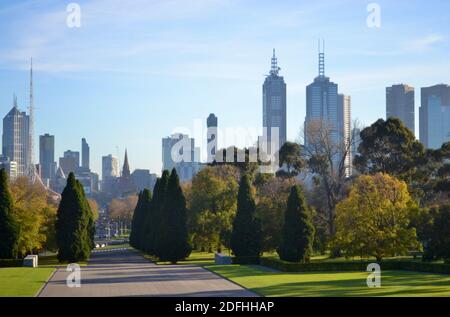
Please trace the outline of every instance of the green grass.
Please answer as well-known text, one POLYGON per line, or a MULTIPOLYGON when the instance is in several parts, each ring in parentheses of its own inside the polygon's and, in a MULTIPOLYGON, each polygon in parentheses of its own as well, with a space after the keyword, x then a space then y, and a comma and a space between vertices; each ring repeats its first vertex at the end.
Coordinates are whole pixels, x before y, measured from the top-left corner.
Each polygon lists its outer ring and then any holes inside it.
POLYGON ((0 268, 0 296, 3 297, 35 296, 36 294, 48 279, 54 270, 53 268, 24 268, 0 268))
POLYGON ((236 265, 218 266, 213 265, 206 268, 251 290, 264 296, 379 296, 450 296, 450 275, 445 275, 404 271, 382 271, 381 288, 368 288, 366 282, 369 272, 325 272, 291 273, 272 272, 261 267, 236 265))

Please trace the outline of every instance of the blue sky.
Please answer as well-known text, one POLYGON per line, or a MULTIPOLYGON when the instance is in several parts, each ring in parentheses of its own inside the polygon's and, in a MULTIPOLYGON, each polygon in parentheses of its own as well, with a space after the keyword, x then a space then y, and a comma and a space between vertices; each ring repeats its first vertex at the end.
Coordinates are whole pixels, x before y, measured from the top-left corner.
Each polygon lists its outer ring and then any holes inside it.
POLYGON ((340 92, 352 96, 352 118, 366 125, 385 115, 385 87, 397 83, 406 83, 416 87, 416 110, 420 102, 420 87, 450 82, 450 2, 446 0, 389 0, 383 1, 337 0, 296 1, 286 0, 91 0, 75 1, 81 6, 81 28, 68 28, 66 6, 72 1, 50 0, 22 1, 1 0, 0 6, 0 113, 3 117, 12 106, 13 93, 17 94, 20 108, 28 107, 28 72, 30 56, 34 58, 35 72, 36 136, 48 132, 56 135, 56 157, 62 156, 64 149, 80 150, 82 137, 86 137, 91 147, 92 169, 101 173, 101 155, 119 154, 122 162, 124 149, 128 148, 131 168, 147 168, 156 173, 161 169, 161 138, 172 133, 175 127, 193 128, 195 118, 205 121, 210 111, 218 115, 220 127, 260 126, 262 119, 262 82, 269 69, 272 48, 276 48, 282 75, 287 83, 288 113, 288 139, 297 139, 305 114, 305 87, 317 74, 317 39, 325 38, 326 62, 326 75, 339 85, 340 92), (381 6, 381 28, 369 28, 366 23, 368 13, 365 8, 373 1, 381 6))

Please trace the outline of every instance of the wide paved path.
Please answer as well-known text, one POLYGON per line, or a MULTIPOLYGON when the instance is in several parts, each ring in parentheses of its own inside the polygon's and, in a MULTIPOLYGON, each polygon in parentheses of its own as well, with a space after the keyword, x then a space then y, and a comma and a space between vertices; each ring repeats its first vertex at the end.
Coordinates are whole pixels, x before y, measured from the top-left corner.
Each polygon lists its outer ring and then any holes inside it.
POLYGON ((66 284, 66 279, 69 273, 65 268, 58 269, 42 290, 38 296, 51 297, 73 297, 80 296, 84 297, 129 296, 163 296, 182 297, 186 296, 247 297, 257 295, 203 268, 193 265, 155 265, 144 258, 133 250, 120 250, 116 251, 93 253, 88 265, 81 268, 81 288, 69 288, 66 284))

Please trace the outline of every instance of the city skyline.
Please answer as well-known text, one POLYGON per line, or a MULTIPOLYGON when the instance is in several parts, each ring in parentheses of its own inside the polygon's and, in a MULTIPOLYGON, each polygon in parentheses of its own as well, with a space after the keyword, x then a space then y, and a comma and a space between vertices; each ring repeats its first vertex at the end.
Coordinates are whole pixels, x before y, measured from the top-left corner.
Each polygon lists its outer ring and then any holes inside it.
POLYGON ((203 120, 211 111, 220 118, 222 127, 233 126, 245 122, 252 126, 261 126, 261 82, 269 66, 272 47, 276 48, 287 86, 288 141, 297 138, 305 113, 305 86, 316 73, 317 38, 325 38, 329 74, 352 99, 352 118, 358 118, 365 125, 385 116, 385 88, 395 84, 404 83, 416 87, 416 136, 418 136, 418 108, 420 104, 420 88, 446 82, 450 66, 444 62, 449 46, 443 26, 448 25, 448 18, 434 19, 431 13, 449 9, 449 4, 431 1, 427 5, 402 1, 394 3, 379 1, 382 11, 381 29, 369 29, 366 24, 366 1, 328 1, 326 5, 302 3, 287 1, 281 4, 273 21, 265 22, 264 16, 274 6, 265 1, 258 6, 237 1, 203 1, 191 8, 176 1, 166 3, 155 1, 154 9, 162 15, 153 22, 148 10, 138 11, 144 2, 138 1, 119 19, 111 11, 122 7, 115 1, 100 15, 100 1, 79 1, 85 17, 79 30, 65 28, 66 8, 53 1, 43 1, 38 5, 27 1, 5 2, 0 6, 0 30, 5 31, 5 40, 0 47, 0 103, 4 115, 11 106, 11 95, 16 91, 20 110, 27 111, 29 58, 34 56, 35 130, 35 139, 46 133, 56 136, 55 144, 56 158, 68 149, 79 150, 80 139, 85 136, 91 148, 92 170, 101 172, 101 157, 110 154, 120 157, 127 147, 131 166, 159 173, 161 166, 161 138, 172 134, 177 126, 192 127, 195 119, 203 120), (237 26, 223 33, 223 42, 216 40, 204 25, 214 26, 211 32, 224 31, 224 23, 239 11, 236 7, 242 8, 242 13, 235 15, 237 26), (132 45, 121 57, 107 37, 116 34, 123 45, 132 45), (185 22, 203 16, 198 23, 191 23, 186 34, 181 31, 185 22), (105 50, 96 50, 92 43, 104 38, 105 50), (169 10, 173 4, 181 5, 180 13, 170 15, 169 10), (325 19, 336 26, 333 31, 320 26, 325 19), (177 40, 183 47, 184 57, 179 60, 177 40), (135 34, 127 43, 121 33, 135 34), (269 32, 258 30, 265 23, 270 24, 269 32), (408 17, 414 16, 415 27, 408 23, 408 17), (307 13, 315 16, 317 21, 306 19, 307 13), (188 35, 185 41, 179 42, 179 35, 188 35), (36 29, 23 27, 38 22, 36 29), (137 36, 133 29, 141 29, 141 37, 137 36), (165 32, 178 36, 164 37, 165 32), (248 16, 250 6, 255 14, 248 16), (120 125, 124 118, 131 122, 120 125), (18 6, 23 9, 10 14, 18 6), (129 28, 125 22, 135 21, 129 28), (336 32, 348 35, 336 37, 336 32), (176 22, 171 29, 168 22, 176 22), (151 36, 157 27, 160 31, 151 36), (62 21, 61 30, 56 27, 62 21))

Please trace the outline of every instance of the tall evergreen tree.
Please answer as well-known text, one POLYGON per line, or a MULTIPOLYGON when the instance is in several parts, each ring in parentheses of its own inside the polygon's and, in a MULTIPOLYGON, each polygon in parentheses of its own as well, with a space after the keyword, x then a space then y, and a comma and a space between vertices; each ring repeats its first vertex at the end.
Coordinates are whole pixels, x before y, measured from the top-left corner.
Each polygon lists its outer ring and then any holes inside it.
POLYGON ((155 185, 153 199, 153 203, 152 207, 153 211, 153 217, 152 228, 149 233, 149 239, 147 240, 149 244, 149 248, 148 250, 149 254, 159 257, 162 249, 163 248, 162 244, 161 237, 164 231, 162 224, 163 207, 166 195, 169 178, 169 171, 164 170, 160 179, 159 178, 158 186, 155 185))
POLYGON ((152 198, 152 194, 150 190, 146 188, 142 193, 142 202, 141 207, 142 211, 142 225, 141 229, 139 233, 139 238, 141 249, 142 250, 148 253, 148 244, 146 240, 149 230, 151 230, 150 226, 153 219, 152 198))
POLYGON ((9 188, 9 180, 5 169, 1 169, 0 172, 0 259, 7 259, 16 258, 18 253, 18 245, 20 229, 19 225, 16 220, 13 213, 13 200, 9 188))
POLYGON ((138 195, 138 201, 134 210, 131 226, 131 230, 129 239, 130 243, 131 246, 137 249, 141 249, 140 242, 140 234, 142 231, 141 229, 143 221, 142 203, 143 201, 143 192, 141 191, 138 195))
POLYGON ((231 237, 231 248, 236 257, 242 257, 246 256, 253 257, 258 257, 261 252, 261 242, 262 238, 261 231, 261 223, 256 217, 256 206, 249 176, 246 173, 240 180, 237 202, 237 212, 233 224, 233 229, 231 237))
POLYGON ((162 211, 161 226, 163 230, 161 231, 160 242, 161 247, 158 251, 160 260, 165 261, 169 261, 174 264, 178 261, 184 259, 190 255, 191 248, 188 242, 187 216, 186 201, 181 188, 176 170, 173 169, 168 182, 166 195, 162 211))
POLYGON ((280 257, 280 259, 291 262, 308 262, 312 253, 312 249, 314 233, 314 229, 311 218, 306 207, 305 200, 300 186, 296 185, 291 188, 291 192, 287 204, 287 208, 285 214, 285 219, 282 231, 282 239, 281 244, 277 250, 280 257))
POLYGON ((80 184, 75 178, 74 174, 70 173, 68 178, 66 187, 63 191, 61 201, 58 208, 56 224, 56 238, 58 249, 58 258, 60 262, 68 261, 75 262, 88 259, 91 251, 91 242, 89 220, 89 214, 88 203, 80 184))

